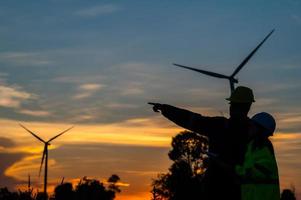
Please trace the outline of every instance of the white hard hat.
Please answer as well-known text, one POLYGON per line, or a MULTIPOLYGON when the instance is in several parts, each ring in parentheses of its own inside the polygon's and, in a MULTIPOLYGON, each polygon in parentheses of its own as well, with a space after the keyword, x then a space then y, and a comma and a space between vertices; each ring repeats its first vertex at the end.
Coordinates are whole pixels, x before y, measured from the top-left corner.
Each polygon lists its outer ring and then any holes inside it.
POLYGON ((255 114, 252 118, 252 122, 253 121, 260 125, 267 130, 269 135, 273 135, 274 132, 276 127, 276 122, 273 116, 268 113, 264 112, 263 112, 255 114))

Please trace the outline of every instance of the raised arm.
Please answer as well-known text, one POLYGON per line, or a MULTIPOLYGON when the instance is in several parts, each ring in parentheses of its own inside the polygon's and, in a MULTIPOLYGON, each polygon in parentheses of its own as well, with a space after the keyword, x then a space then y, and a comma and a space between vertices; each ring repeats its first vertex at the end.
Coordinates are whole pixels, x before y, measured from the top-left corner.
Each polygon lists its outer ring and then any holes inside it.
POLYGON ((153 105, 153 109, 156 113, 157 112, 161 111, 161 114, 168 119, 178 125, 184 128, 198 133, 202 135, 209 136, 210 138, 210 133, 215 132, 215 131, 221 124, 223 118, 219 117, 208 117, 183 109, 172 106, 171 105, 155 103, 150 103, 148 104, 153 105))

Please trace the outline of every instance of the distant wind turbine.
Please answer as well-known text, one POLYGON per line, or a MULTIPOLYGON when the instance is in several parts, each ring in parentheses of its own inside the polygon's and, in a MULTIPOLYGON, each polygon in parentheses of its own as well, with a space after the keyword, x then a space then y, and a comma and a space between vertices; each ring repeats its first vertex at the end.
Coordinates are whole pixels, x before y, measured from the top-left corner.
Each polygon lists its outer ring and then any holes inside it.
POLYGON ((230 84, 231 93, 233 92, 235 88, 234 84, 237 83, 238 83, 238 79, 234 78, 256 52, 262 45, 270 36, 274 31, 276 29, 273 29, 257 46, 240 64, 230 76, 225 75, 213 72, 203 70, 186 66, 184 65, 176 64, 174 63, 173 65, 191 70, 207 75, 218 78, 220 78, 229 80, 230 84))
POLYGON ((39 172, 39 176, 40 176, 42 168, 42 166, 45 160, 44 178, 44 191, 45 197, 46 199, 47 191, 47 182, 48 164, 48 146, 52 144, 49 143, 55 139, 68 131, 74 127, 71 127, 64 131, 53 137, 47 141, 45 141, 38 136, 34 133, 21 124, 19 124, 19 125, 36 138, 43 143, 44 143, 44 148, 41 163, 39 172))

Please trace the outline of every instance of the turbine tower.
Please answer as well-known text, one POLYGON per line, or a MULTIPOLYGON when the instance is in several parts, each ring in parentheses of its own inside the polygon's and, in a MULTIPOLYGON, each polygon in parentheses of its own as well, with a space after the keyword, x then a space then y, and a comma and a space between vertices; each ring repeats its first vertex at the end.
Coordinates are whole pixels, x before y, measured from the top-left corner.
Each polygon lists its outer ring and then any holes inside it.
POLYGON ((40 176, 42 168, 45 159, 44 177, 44 189, 45 199, 47 195, 47 184, 48 166, 48 146, 52 145, 49 143, 58 137, 62 135, 74 127, 71 127, 62 132, 48 140, 49 141, 45 141, 38 136, 33 132, 31 131, 21 124, 19 124, 19 125, 36 138, 43 143, 44 143, 44 148, 41 163, 39 172, 39 176, 40 176))
POLYGON ((239 73, 239 72, 245 65, 256 52, 262 45, 270 36, 274 31, 274 28, 256 47, 238 66, 235 70, 230 76, 217 73, 213 72, 190 67, 184 65, 176 64, 174 63, 173 65, 187 69, 191 70, 207 75, 218 78, 226 79, 229 80, 230 84, 231 93, 234 91, 235 87, 235 83, 238 83, 238 79, 234 77, 239 73))

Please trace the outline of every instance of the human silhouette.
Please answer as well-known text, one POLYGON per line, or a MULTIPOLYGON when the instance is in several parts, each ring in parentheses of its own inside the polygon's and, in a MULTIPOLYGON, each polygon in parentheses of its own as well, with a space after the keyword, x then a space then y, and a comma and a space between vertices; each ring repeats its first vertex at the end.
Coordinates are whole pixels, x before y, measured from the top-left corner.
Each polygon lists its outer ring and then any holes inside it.
POLYGON ((268 137, 273 136, 276 126, 275 120, 272 115, 262 112, 253 116, 251 120, 255 123, 250 127, 249 132, 251 139, 248 145, 244 160, 243 165, 236 167, 236 172, 242 179, 242 200, 250 200, 254 199, 259 200, 280 200, 280 192, 278 170, 277 163, 275 157, 273 146, 268 137))
POLYGON ((280 200, 280 192, 278 170, 277 164, 274 153, 273 146, 268 137, 273 136, 276 125, 275 119, 270 114, 263 112, 253 115, 252 120, 254 123, 250 125, 249 132, 250 142, 248 143, 244 161, 241 165, 237 165, 233 168, 229 165, 220 161, 218 157, 213 157, 212 160, 218 164, 225 170, 233 171, 236 175, 241 184, 241 194, 242 200, 280 200))
MULTIPOLYGON (((230 102, 230 118, 228 119, 224 117, 209 117, 169 105, 157 103, 148 103, 153 105, 153 109, 156 113, 160 111, 163 116, 180 126, 205 136, 209 137, 209 151, 213 154, 218 155, 221 160, 230 165, 233 166, 243 163, 248 141, 248 128, 251 121, 247 116, 252 103, 255 102, 253 92, 249 87, 238 86, 227 100, 230 102)), ((237 200, 241 199, 240 189, 240 185, 234 173, 230 173, 224 170, 221 170, 221 167, 213 162, 209 162, 208 168, 203 179, 204 191, 203 199, 217 200, 224 199, 228 199, 237 200)))

